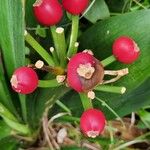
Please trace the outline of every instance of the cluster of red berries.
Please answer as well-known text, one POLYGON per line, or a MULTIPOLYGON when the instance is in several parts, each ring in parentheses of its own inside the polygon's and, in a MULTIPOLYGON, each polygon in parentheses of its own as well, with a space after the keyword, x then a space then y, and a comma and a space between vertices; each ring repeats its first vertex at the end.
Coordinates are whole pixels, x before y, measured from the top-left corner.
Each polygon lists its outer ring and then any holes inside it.
MULTIPOLYGON (((97 59, 91 54, 84 52, 80 53, 78 53, 71 58, 68 64, 67 73, 67 80, 70 87, 71 87, 78 92, 85 92, 90 90, 98 84, 102 82, 103 78, 103 67, 97 59), (90 78, 86 78, 86 76, 90 75, 90 73, 92 77, 90 78), (93 76, 96 74, 98 77, 98 79, 93 76), (95 72, 100 72, 100 76, 98 73, 95 72), (94 80, 92 79, 96 79, 96 81, 94 80), (99 67, 96 66, 100 65, 99 66, 99 67)), ((126 64, 130 64, 134 62, 139 57, 140 53, 140 51, 137 45, 134 40, 126 36, 121 36, 114 41, 112 48, 113 55, 118 61, 123 63, 126 64)))
MULTIPOLYGON (((102 83, 104 75, 104 68, 100 61, 95 58, 92 53, 86 52, 81 52, 74 55, 70 60, 67 66, 67 82, 69 86, 78 92, 87 92, 93 89, 98 84, 102 83)), ((43 25, 47 26, 51 26, 59 23, 62 18, 63 14, 63 7, 67 11, 73 15, 78 15, 82 13, 87 7, 89 3, 89 0, 62 0, 62 5, 56 0, 37 0, 33 6, 35 16, 38 21, 43 25)), ((38 84, 38 77, 34 69, 27 67, 21 67, 16 69, 12 76, 11 81, 11 85, 14 91, 23 94, 29 94, 33 92, 37 88, 38 84)), ((100 110, 91 108, 85 111, 82 115, 80 121, 80 127, 82 131, 86 136, 94 138, 100 134, 104 130, 106 120, 104 114, 100 110)), ((139 56, 140 52, 138 47, 134 40, 126 36, 121 36, 115 40, 112 47, 112 51, 115 58, 119 61, 123 63, 128 64, 133 63, 139 56)))
POLYGON ((39 22, 43 25, 47 26, 51 26, 56 24, 60 22, 63 16, 63 9, 64 8, 66 11, 73 15, 78 15, 82 13, 87 7, 89 3, 89 0, 62 0, 62 5, 57 1, 59 0, 38 0, 33 4, 33 8, 35 16, 38 21, 39 22), (61 7, 63 6, 63 8, 61 7))
MULTIPOLYGON (((103 67, 101 64, 93 55, 86 52, 80 52, 82 53, 78 53, 71 58, 68 64, 67 73, 67 80, 70 87, 71 87, 78 92, 86 92, 91 90, 97 85, 102 82, 103 78, 103 67), (98 77, 98 78, 95 77, 99 76, 98 77)), ((140 52, 138 47, 136 43, 131 38, 124 36, 120 36, 122 37, 117 38, 113 44, 112 48, 114 57, 120 62, 127 64, 133 63, 139 56, 140 52)), ((105 117, 103 113, 99 110, 95 109, 89 109, 84 112, 81 117, 80 122, 80 127, 82 131, 86 136, 94 138, 100 134, 104 129, 105 125, 105 117)))
MULTIPOLYGON (((85 92, 89 90, 95 86, 102 81, 103 77, 104 76, 99 77, 97 81, 93 82, 92 87, 85 88, 91 79, 87 78, 95 75, 92 74, 90 75, 92 69, 97 69, 97 67, 96 67, 99 63, 95 57, 93 55, 86 52, 80 52, 73 56, 70 60, 68 64, 67 71, 67 80, 69 84, 72 88, 78 92, 85 92), (86 67, 90 68, 88 72, 86 67), (86 79, 82 78, 84 77, 88 79, 86 79), (81 70, 81 75, 80 73, 81 70)), ((26 67, 21 67, 17 69, 16 69, 12 76, 11 81, 12 88, 17 92, 21 93, 22 94, 27 94, 31 93, 37 88, 38 84, 38 77, 36 73, 32 68, 26 67)), ((87 109, 82 115, 80 121, 80 127, 82 131, 86 136, 94 138, 95 137, 99 135, 103 130, 104 129, 106 120, 104 115, 100 110, 96 109, 87 109)), ((138 58, 140 53, 139 48, 138 48, 136 43, 131 38, 123 36, 116 39, 114 43, 112 48, 113 50, 113 54, 116 58, 117 60, 126 64, 132 63, 138 58)), ((100 66, 101 70, 104 67, 100 66)))

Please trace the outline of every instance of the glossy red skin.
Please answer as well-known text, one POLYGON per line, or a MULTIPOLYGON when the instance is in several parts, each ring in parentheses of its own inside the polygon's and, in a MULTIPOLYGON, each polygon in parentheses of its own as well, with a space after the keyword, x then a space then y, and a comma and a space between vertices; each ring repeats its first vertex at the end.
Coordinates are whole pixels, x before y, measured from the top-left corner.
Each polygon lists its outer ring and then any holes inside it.
POLYGON ((82 85, 80 81, 80 77, 77 72, 77 68, 78 68, 80 64, 85 64, 90 63, 92 67, 93 66, 95 65, 95 58, 91 55, 87 53, 80 52, 80 53, 75 54, 70 60, 67 67, 67 80, 70 87, 71 87, 78 92, 83 92, 83 90, 82 85))
POLYGON ((16 89, 13 85, 12 87, 15 91, 20 93, 23 94, 29 94, 31 93, 37 88, 38 84, 38 77, 36 73, 32 68, 26 67, 21 67, 17 69, 16 69, 14 73, 12 74, 15 75, 17 78, 18 84, 16 89))
POLYGON ((87 7, 88 7, 89 1, 90 0, 62 0, 62 4, 65 9, 66 10, 70 13, 74 15, 78 15, 84 12, 87 7))
POLYGON ((42 24, 43 25, 47 26, 51 26, 56 24, 60 22, 62 18, 63 14, 62 7, 60 3, 59 4, 58 0, 42 0, 42 3, 38 6, 33 6, 33 8, 34 14, 38 22, 42 24))
POLYGON ((117 38, 113 44, 112 50, 113 48, 113 54, 116 58, 119 61, 126 64, 130 64, 137 60, 140 54, 140 52, 136 46, 135 44, 136 44, 134 40, 129 37, 125 36, 120 36, 122 37, 117 38))
POLYGON ((87 132, 90 131, 97 131, 100 135, 101 133, 104 129, 106 120, 104 115, 102 111, 101 113, 101 111, 97 109, 91 109, 93 108, 89 109, 83 112, 83 113, 80 119, 80 128, 83 133, 83 134, 87 136, 87 132))

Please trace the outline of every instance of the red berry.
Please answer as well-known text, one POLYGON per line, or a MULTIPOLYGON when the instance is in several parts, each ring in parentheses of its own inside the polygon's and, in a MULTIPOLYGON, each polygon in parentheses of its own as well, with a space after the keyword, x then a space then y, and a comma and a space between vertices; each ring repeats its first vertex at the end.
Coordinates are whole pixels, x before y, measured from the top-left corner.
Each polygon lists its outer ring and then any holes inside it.
POLYGON ((70 87, 71 87, 78 92, 85 92, 90 90, 94 87, 99 83, 102 81, 104 73, 103 73, 104 71, 102 66, 98 60, 91 55, 87 53, 83 52, 82 52, 75 54, 70 60, 68 64, 67 71, 67 80, 70 87))
POLYGON ((129 37, 125 36, 120 36, 122 37, 117 38, 113 44, 113 55, 115 56, 117 60, 123 63, 128 64, 132 63, 136 60, 137 60, 140 54, 140 52, 139 48, 135 42, 134 40, 129 37))
POLYGON ((36 73, 32 68, 26 67, 19 67, 21 68, 17 68, 13 74, 11 80, 10 79, 11 85, 12 87, 14 91, 15 91, 22 94, 29 94, 31 93, 37 88, 38 84, 38 77, 36 73))
POLYGON ((43 25, 47 26, 51 26, 56 24, 59 23, 63 15, 62 7, 58 1, 59 0, 38 0, 33 4, 33 8, 36 19, 43 25))
POLYGON ((74 15, 78 15, 82 13, 84 11, 86 11, 84 10, 88 7, 89 1, 90 0, 62 0, 63 7, 70 13, 74 15))
POLYGON ((85 134, 83 135, 94 138, 99 135, 100 135, 103 130, 104 130, 105 124, 105 120, 106 120, 104 115, 100 110, 96 109, 89 109, 85 111, 82 115, 80 119, 80 127, 81 131, 85 134))

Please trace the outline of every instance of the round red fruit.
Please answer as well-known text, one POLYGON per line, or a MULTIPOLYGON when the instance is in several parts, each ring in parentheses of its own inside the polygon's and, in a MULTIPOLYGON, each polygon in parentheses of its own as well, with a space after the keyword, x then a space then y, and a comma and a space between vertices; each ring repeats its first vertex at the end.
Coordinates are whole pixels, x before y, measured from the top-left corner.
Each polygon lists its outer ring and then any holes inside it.
POLYGON ((56 24, 60 22, 62 18, 63 14, 62 7, 60 3, 59 4, 58 0, 37 0, 33 5, 34 14, 38 22, 42 24, 43 25, 47 26, 51 26, 56 24))
POLYGON ((37 87, 38 85, 38 77, 36 73, 32 68, 26 67, 19 67, 21 68, 17 68, 13 74, 10 81, 11 83, 11 85, 14 91, 15 91, 22 94, 29 94, 33 92, 37 87))
POLYGON ((87 7, 88 7, 89 1, 90 0, 62 0, 63 7, 66 9, 64 10, 66 10, 70 13, 74 15, 78 15, 84 12, 87 7))
POLYGON ((84 135, 88 137, 94 138, 101 134, 104 129, 106 120, 104 115, 103 112, 99 111, 101 110, 95 109, 89 109, 84 112, 83 113, 80 119, 80 128, 84 135))
POLYGON ((100 63, 95 57, 88 53, 84 52, 80 52, 80 53, 75 54, 70 60, 67 67, 67 79, 68 85, 78 92, 87 92, 93 89, 97 84, 101 83, 104 76, 104 71, 103 67, 100 63))
POLYGON ((113 44, 112 50, 113 48, 113 54, 117 60, 121 62, 126 64, 130 64, 137 60, 140 54, 140 50, 136 43, 132 38, 126 36, 122 36, 118 38, 117 38, 113 44))

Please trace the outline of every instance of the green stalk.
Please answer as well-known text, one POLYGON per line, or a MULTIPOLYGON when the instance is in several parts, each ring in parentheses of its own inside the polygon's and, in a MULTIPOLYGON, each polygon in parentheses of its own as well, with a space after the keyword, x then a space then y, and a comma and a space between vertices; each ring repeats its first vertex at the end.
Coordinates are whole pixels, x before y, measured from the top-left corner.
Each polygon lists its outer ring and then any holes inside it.
POLYGON ((57 39, 56 30, 56 26, 51 26, 50 29, 52 36, 54 44, 55 50, 54 48, 53 55, 54 59, 57 61, 57 65, 59 65, 60 62, 59 61, 58 55, 59 51, 58 46, 59 48, 59 45, 57 39))
POLYGON ((113 86, 107 85, 99 85, 93 89, 97 90, 95 91, 100 91, 107 92, 120 94, 124 94, 126 90, 126 88, 124 87, 113 86))
POLYGON ((84 110, 86 110, 90 108, 94 108, 93 107, 91 99, 89 99, 85 93, 79 93, 80 97, 84 110))
MULTIPOLYGON (((52 34, 54 44, 57 54, 58 55, 58 52, 59 44, 57 40, 56 27, 57 26, 52 26, 51 25, 50 30, 52 34)), ((58 56, 57 56, 57 57, 58 57, 58 56)))
POLYGON ((51 79, 53 80, 39 80, 38 87, 44 88, 53 87, 57 87, 63 84, 59 83, 58 83, 56 79, 51 79))
POLYGON ((65 40, 64 29, 60 27, 56 29, 57 41, 59 43, 58 48, 59 51, 58 56, 60 60, 60 66, 64 68, 66 65, 66 59, 67 61, 66 54, 66 41, 65 40))
POLYGON ((49 54, 36 40, 28 33, 26 34, 25 35, 25 39, 28 44, 40 55, 44 60, 45 58, 45 60, 50 66, 54 66, 54 62, 52 58, 49 54))
MULTIPOLYGON (((54 53, 55 56, 53 57, 56 57, 58 60, 59 54, 59 42, 57 40, 56 27, 57 26, 51 26, 50 29, 52 36, 54 44, 55 49, 56 51, 54 53)), ((59 63, 59 62, 58 61, 58 63, 59 63)))
POLYGON ((58 28, 55 27, 57 26, 51 26, 50 28, 52 35, 54 43, 55 48, 57 53, 57 57, 58 57, 60 61, 60 65, 63 67, 65 67, 66 63, 66 44, 64 32, 64 29, 60 27, 58 28))
POLYGON ((116 61, 116 58, 112 55, 107 58, 101 61, 102 65, 105 67, 116 61))
POLYGON ((109 106, 106 102, 97 97, 95 97, 100 103, 101 101, 101 104, 107 108, 109 109, 107 110, 109 110, 119 119, 122 124, 122 125, 125 129, 125 125, 123 121, 119 115, 109 106))
POLYGON ((72 16, 72 26, 70 40, 69 46, 67 54, 67 58, 68 56, 69 58, 74 54, 77 52, 77 46, 76 48, 75 44, 77 41, 78 34, 79 22, 79 17, 77 14, 76 16, 72 16))
POLYGON ((56 66, 60 66, 59 65, 57 54, 54 48, 55 47, 50 47, 50 51, 51 53, 56 66))

